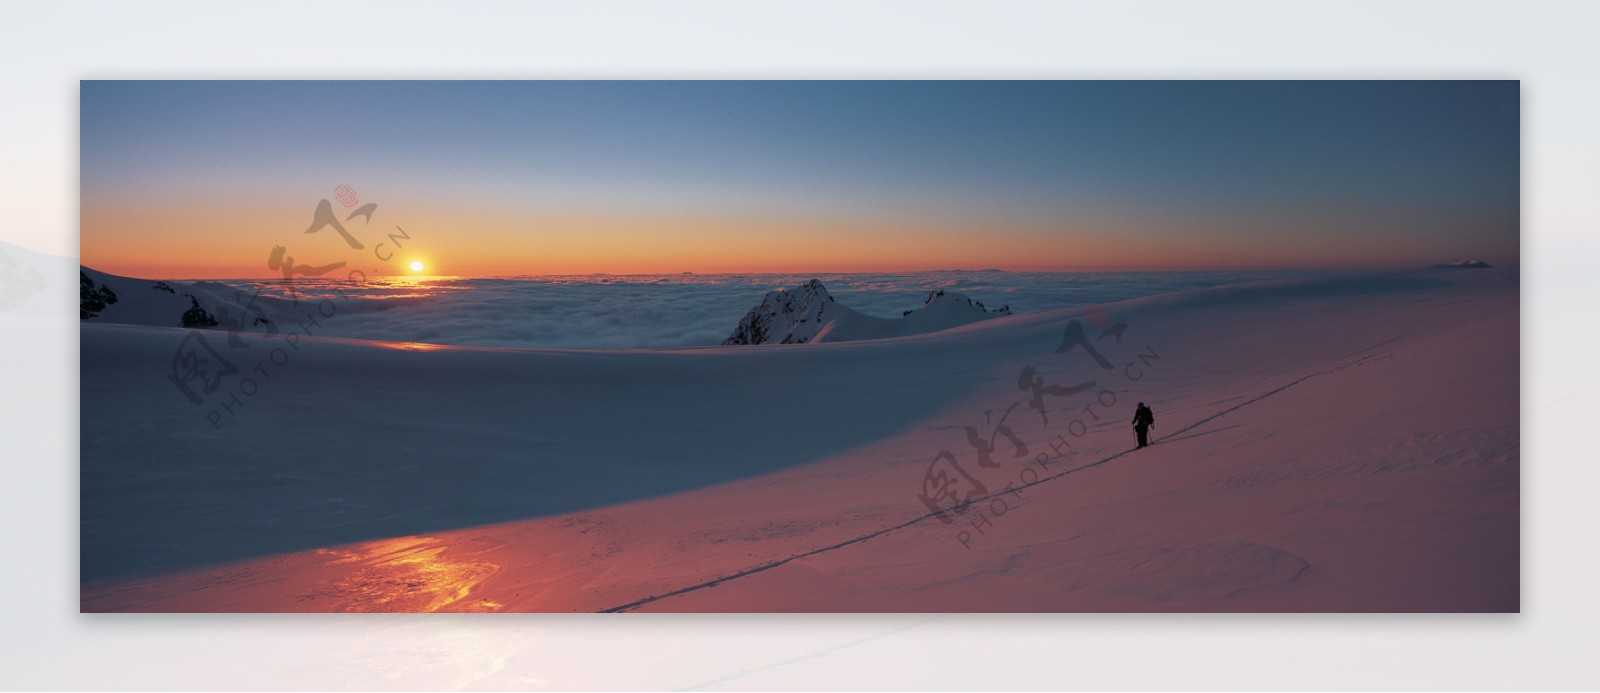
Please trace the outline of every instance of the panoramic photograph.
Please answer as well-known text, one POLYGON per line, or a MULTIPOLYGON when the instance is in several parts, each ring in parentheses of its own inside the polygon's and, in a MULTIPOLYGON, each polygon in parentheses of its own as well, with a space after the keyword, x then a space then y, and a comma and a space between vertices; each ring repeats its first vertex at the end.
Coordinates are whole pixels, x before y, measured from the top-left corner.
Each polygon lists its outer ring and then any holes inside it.
MULTIPOLYGON (((80 612, 1520 612, 1520 443, 1521 84, 1516 81, 84 81, 79 84, 79 607, 80 612)), ((0 299, 21 306, 44 292, 28 272, 6 269, 0 299)), ((0 242, 0 269, 73 263, 0 242)))

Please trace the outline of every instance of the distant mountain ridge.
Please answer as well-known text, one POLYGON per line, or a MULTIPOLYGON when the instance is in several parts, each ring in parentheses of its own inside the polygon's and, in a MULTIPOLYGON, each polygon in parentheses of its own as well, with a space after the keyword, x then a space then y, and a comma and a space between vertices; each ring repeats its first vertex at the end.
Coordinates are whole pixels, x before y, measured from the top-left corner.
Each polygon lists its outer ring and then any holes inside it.
POLYGON ((231 319, 234 328, 268 326, 278 322, 289 323, 294 316, 288 301, 264 296, 254 297, 239 294, 235 289, 215 282, 182 283, 122 277, 80 266, 80 321, 104 322, 168 327, 215 328, 231 319))
POLYGON ((768 292, 760 303, 746 314, 723 344, 728 345, 795 344, 889 338, 939 331, 987 319, 1010 315, 1009 306, 992 310, 960 293, 941 289, 930 292, 922 307, 905 311, 900 318, 880 318, 864 314, 838 303, 819 280, 812 279, 792 289, 780 289, 768 292))

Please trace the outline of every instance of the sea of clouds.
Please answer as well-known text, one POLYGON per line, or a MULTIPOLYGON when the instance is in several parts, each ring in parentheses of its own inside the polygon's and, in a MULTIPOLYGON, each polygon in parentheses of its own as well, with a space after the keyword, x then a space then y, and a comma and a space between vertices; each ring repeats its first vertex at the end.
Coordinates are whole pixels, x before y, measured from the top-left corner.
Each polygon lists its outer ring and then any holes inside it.
MULTIPOLYGON (((896 317, 923 304, 931 290, 955 290, 993 309, 1008 305, 1014 313, 1112 302, 1146 295, 1285 276, 1266 272, 1138 272, 1035 273, 989 271, 940 271, 898 274, 599 275, 553 277, 377 279, 358 285, 297 279, 294 287, 304 295, 330 295, 336 286, 342 294, 337 315, 323 322, 322 335, 364 339, 498 347, 607 349, 688 347, 720 344, 769 290, 794 287, 814 277, 820 279, 837 301, 872 316, 896 317)), ((240 280, 225 283, 264 295, 284 295, 283 283, 240 280)))

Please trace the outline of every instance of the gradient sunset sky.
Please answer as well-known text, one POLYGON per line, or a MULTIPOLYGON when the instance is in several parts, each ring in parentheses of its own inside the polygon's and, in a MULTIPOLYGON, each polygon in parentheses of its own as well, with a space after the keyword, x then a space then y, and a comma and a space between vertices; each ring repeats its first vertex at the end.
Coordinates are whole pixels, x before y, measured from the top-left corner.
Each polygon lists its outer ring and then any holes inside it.
POLYGON ((465 276, 528 274, 901 271, 944 268, 1038 270, 1404 267, 1475 258, 1504 266, 1519 261, 1519 84, 1504 82, 84 82, 81 86, 81 258, 84 265, 116 274, 156 278, 273 277, 266 260, 275 245, 305 265, 339 262, 370 273, 403 273, 406 261, 423 260, 429 273, 465 276), (377 207, 370 225, 358 217, 347 225, 366 248, 353 251, 330 229, 306 235, 319 200, 329 199, 341 220, 350 212, 333 194, 342 183, 377 207), (398 226, 412 237, 385 260, 374 250, 398 226))

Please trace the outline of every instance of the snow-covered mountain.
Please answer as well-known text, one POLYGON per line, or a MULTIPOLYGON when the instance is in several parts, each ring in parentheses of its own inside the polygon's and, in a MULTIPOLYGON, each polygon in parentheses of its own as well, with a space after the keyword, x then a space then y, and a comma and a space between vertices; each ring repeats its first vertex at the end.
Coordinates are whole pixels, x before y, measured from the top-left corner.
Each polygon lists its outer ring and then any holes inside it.
POLYGON ((1483 261, 1470 260, 1459 260, 1452 263, 1432 265, 1432 268, 1439 269, 1469 269, 1490 268, 1493 266, 1483 261))
POLYGON ((204 328, 226 327, 231 320, 236 327, 264 328, 277 322, 287 322, 289 302, 278 299, 245 295, 230 287, 212 282, 187 283, 149 280, 117 276, 80 266, 80 321, 86 321, 173 327, 204 328))
POLYGON ((939 290, 931 292, 922 307, 905 311, 900 318, 880 318, 864 314, 836 302, 819 280, 812 279, 794 289, 780 289, 767 293, 760 304, 747 313, 734 331, 722 344, 729 345, 788 344, 879 339, 940 331, 978 321, 1011 314, 1008 306, 992 310, 958 292, 939 290))

